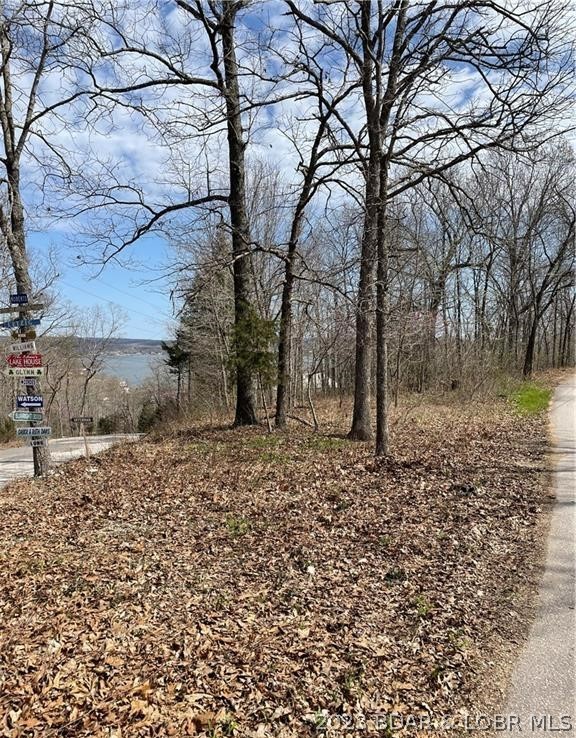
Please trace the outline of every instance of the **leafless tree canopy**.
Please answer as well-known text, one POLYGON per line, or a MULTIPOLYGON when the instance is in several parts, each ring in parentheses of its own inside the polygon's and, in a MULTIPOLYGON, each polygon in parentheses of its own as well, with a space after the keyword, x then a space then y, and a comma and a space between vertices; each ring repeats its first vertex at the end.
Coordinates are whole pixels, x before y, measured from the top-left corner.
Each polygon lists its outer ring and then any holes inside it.
POLYGON ((31 224, 65 219, 82 260, 100 266, 136 255, 143 240, 158 239, 171 247, 172 259, 166 270, 179 315, 173 343, 187 356, 187 392, 178 391, 178 404, 202 405, 201 399, 234 411, 236 424, 255 424, 260 403, 282 428, 299 404, 313 405, 316 392, 354 396, 350 438, 367 440, 376 432, 376 454, 388 454, 388 409, 401 390, 474 391, 502 369, 530 375, 535 368, 568 364, 574 355, 574 207, 569 188, 575 171, 568 124, 573 91, 572 11, 563 1, 501 3, 484 0, 446 4, 409 2, 194 0, 21 2, 2 3, 0 113, 3 138, 0 216, 4 262, 13 287, 34 293, 26 239, 31 224))

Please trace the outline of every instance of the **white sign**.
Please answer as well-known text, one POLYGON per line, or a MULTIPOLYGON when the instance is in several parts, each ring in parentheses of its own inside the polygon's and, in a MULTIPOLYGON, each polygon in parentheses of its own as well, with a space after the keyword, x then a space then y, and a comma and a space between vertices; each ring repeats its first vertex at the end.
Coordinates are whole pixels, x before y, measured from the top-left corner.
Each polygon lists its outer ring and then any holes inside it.
POLYGON ((16 428, 16 435, 19 437, 47 436, 51 435, 51 427, 28 427, 24 428, 16 428))
POLYGON ((24 367, 10 367, 10 366, 4 369, 5 374, 10 377, 21 377, 25 376, 36 377, 44 375, 44 367, 36 367, 32 368, 24 367))
POLYGON ((29 352, 35 352, 36 348, 35 341, 31 340, 31 341, 22 342, 18 343, 12 343, 10 346, 10 353, 29 352))
POLYGON ((31 311, 39 311, 44 309, 45 305, 42 303, 27 303, 24 305, 12 305, 9 307, 0 307, 0 314, 7 314, 16 312, 31 311))
POLYGON ((30 438, 28 442, 28 445, 34 447, 43 447, 47 446, 47 440, 44 438, 30 438))

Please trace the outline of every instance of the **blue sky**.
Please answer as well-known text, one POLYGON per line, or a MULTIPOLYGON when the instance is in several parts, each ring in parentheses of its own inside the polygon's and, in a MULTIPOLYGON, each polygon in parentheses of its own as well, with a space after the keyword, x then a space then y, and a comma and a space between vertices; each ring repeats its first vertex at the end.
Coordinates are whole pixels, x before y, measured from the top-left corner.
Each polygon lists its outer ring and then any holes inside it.
MULTIPOLYGON (((168 259, 168 248, 157 234, 144 237, 128 249, 126 268, 114 262, 103 268, 85 266, 78 255, 85 225, 85 247, 94 259, 109 255, 154 213, 210 192, 225 192, 227 166, 223 134, 220 130, 206 139, 195 130, 203 130, 204 116, 219 110, 219 96, 173 85, 166 90, 134 93, 154 111, 154 115, 136 115, 128 104, 112 105, 91 112, 91 101, 86 97, 39 122, 49 146, 43 145, 44 138, 33 139, 24 172, 30 184, 24 187, 31 252, 46 256, 51 247, 57 254, 59 277, 56 288, 64 299, 81 308, 114 304, 125 310, 127 320, 122 334, 128 338, 169 338, 173 321, 169 283, 158 278, 168 259), (65 215, 59 226, 42 224, 54 221, 60 207, 65 215), (60 189, 60 182, 68 183, 68 170, 74 172, 69 183, 60 189)), ((457 140, 451 145, 412 144, 415 134, 442 125, 447 110, 451 120, 468 120, 471 97, 479 104, 475 116, 493 105, 492 94, 484 83, 476 90, 479 77, 462 66, 454 66, 449 73, 439 64, 436 82, 442 85, 440 94, 432 85, 414 98, 414 121, 399 129, 398 148, 406 147, 396 165, 401 175, 409 177, 420 167, 449 160, 463 143, 457 140)), ((250 156, 257 160, 270 157, 287 184, 301 183, 300 157, 306 157, 315 129, 313 102, 293 97, 269 108, 263 107, 252 121, 250 156)), ((187 71, 209 76, 207 45, 202 29, 172 3, 160 3, 160 18, 145 4, 129 3, 125 20, 130 45, 160 43, 163 51, 167 35, 182 53, 187 71), (131 23, 138 18, 145 24, 131 23)), ((284 5, 268 0, 244 16, 244 35, 256 42, 256 32, 269 26, 278 31, 275 41, 287 57, 300 55, 299 41, 284 29, 289 26, 284 5)), ((323 93, 339 94, 344 79, 355 75, 343 65, 342 53, 309 27, 303 33, 302 43, 317 51, 329 71, 323 93)), ((119 56, 113 71, 109 57, 99 69, 104 82, 147 80, 165 76, 165 69, 130 53, 119 56)), ((55 100, 75 91, 77 81, 57 64, 45 76, 38 97, 48 111, 55 100)), ((365 125, 357 90, 342 101, 340 111, 357 138, 365 125)), ((257 69, 275 61, 263 58, 257 48, 240 44, 241 63, 257 69)), ((194 212, 185 211, 161 222, 165 230, 187 227, 194 236, 194 212)), ((347 5, 322 6, 323 12, 335 14, 336 27, 347 5)), ((343 169, 349 185, 362 183, 358 173, 343 169)), ((270 92, 268 83, 255 83, 254 95, 264 96, 270 92)), ((20 69, 24 87, 31 82, 25 69, 20 69)), ((102 43, 116 43, 104 33, 102 43)), ((22 96, 20 116, 25 112, 22 96)), ((333 135, 347 137, 341 130, 333 135)))
POLYGON ((57 232, 47 234, 29 233, 29 246, 31 255, 37 254, 45 258, 51 246, 57 254, 59 277, 55 286, 62 299, 80 308, 87 308, 98 305, 104 308, 111 304, 118 305, 126 315, 126 321, 121 332, 123 338, 165 339, 170 337, 170 324, 172 320, 172 305, 170 299, 170 287, 165 280, 158 279, 161 266, 165 263, 166 249, 161 239, 155 237, 143 240, 133 247, 131 254, 132 263, 126 267, 111 262, 99 274, 97 268, 82 265, 72 247, 61 244, 71 236, 63 236, 57 232))

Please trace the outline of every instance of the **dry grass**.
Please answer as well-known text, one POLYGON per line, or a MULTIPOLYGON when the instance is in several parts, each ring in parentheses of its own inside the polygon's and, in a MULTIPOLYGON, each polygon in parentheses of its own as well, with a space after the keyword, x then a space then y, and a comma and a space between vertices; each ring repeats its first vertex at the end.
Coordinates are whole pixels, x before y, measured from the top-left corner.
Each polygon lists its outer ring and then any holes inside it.
POLYGON ((6 490, 0 552, 0 736, 11 737, 250 736, 284 738, 319 734, 345 736, 347 719, 386 713, 455 715, 478 706, 478 686, 495 657, 494 643, 510 643, 522 628, 524 593, 536 580, 540 529, 547 502, 545 462, 546 416, 522 417, 503 399, 496 403, 471 403, 465 406, 414 403, 405 405, 393 416, 393 457, 385 463, 375 464, 369 446, 345 441, 342 408, 331 402, 322 407, 324 432, 315 436, 298 424, 287 434, 268 434, 263 430, 174 429, 171 438, 117 448, 88 463, 79 460, 60 469, 46 483, 21 482, 6 490))

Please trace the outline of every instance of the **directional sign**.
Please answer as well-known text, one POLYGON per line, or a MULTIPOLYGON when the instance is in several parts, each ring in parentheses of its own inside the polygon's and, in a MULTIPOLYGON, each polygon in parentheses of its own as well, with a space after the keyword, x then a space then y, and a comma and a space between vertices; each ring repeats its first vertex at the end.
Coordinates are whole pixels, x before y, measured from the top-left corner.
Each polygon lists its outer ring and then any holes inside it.
POLYGON ((8 376, 16 377, 16 376, 20 377, 24 376, 37 377, 44 375, 44 368, 42 367, 31 368, 23 367, 8 367, 4 369, 4 373, 8 376))
POLYGON ((19 437, 45 437, 51 435, 51 427, 38 427, 16 428, 16 435, 19 437))
POLYGON ((17 343, 11 343, 10 348, 11 353, 30 352, 35 352, 36 348, 35 341, 31 340, 32 341, 28 341, 17 343))
POLYGON ((31 388, 36 386, 39 380, 35 377, 25 376, 27 377, 21 377, 19 381, 21 386, 26 389, 30 387, 31 388))
POLYGON ((10 297, 10 303, 13 304, 24 304, 28 303, 28 295, 25 293, 18 293, 16 294, 11 294, 10 297))
POLYGON ((88 424, 93 423, 93 417, 89 416, 84 416, 80 417, 75 417, 71 418, 71 422, 88 424))
POLYGON ((16 403, 18 408, 39 408, 43 407, 43 395, 17 395, 16 399, 16 403))
POLYGON ((11 354, 6 359, 8 364, 13 367, 29 367, 34 368, 42 366, 42 356, 39 354, 33 354, 19 355, 11 354))
POLYGON ((40 325, 41 321, 40 319, 26 319, 20 318, 16 319, 2 323, 0 323, 0 328, 11 329, 21 327, 36 326, 40 325))
POLYGON ((35 422, 42 421, 44 416, 42 412, 17 411, 13 411, 8 415, 13 421, 18 422, 35 422))
POLYGON ((36 331, 32 328, 20 328, 22 329, 13 330, 11 335, 14 340, 24 341, 28 341, 36 339, 37 337, 36 331))
POLYGON ((0 308, 0 314, 4 314, 17 312, 22 311, 39 311, 44 309, 45 305, 42 303, 26 303, 24 306, 20 305, 12 305, 8 307, 4 307, 0 308))
POLYGON ((43 447, 47 446, 47 440, 44 438, 35 438, 31 437, 28 442, 28 445, 34 447, 43 447))

